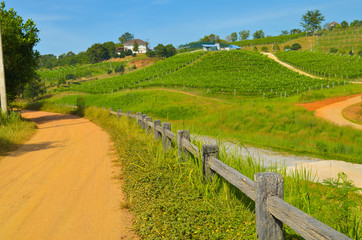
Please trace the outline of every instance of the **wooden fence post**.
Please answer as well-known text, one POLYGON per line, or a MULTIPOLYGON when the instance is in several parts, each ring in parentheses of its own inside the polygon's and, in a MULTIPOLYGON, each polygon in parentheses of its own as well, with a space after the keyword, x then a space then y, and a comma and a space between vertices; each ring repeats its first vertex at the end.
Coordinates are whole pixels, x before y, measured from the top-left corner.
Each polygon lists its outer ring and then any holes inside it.
POLYGON ((122 110, 118 109, 117 112, 117 116, 119 119, 122 112, 122 110))
POLYGON ((177 133, 177 138, 178 154, 178 158, 183 161, 187 160, 186 159, 189 155, 188 151, 183 147, 182 140, 185 139, 189 141, 190 141, 190 131, 188 130, 178 130, 177 133))
POLYGON ((129 115, 131 115, 131 111, 127 111, 128 116, 131 120, 131 116, 129 115))
POLYGON ((211 181, 215 173, 214 172, 212 169, 210 169, 208 162, 210 157, 213 157, 218 158, 219 150, 218 146, 216 145, 211 145, 203 144, 202 149, 202 167, 204 178, 205 180, 209 180, 211 181))
POLYGON ((148 116, 145 118, 145 126, 146 132, 147 134, 151 133, 152 129, 151 126, 148 125, 148 122, 152 122, 152 118, 148 116))
POLYGON ((113 109, 111 107, 109 110, 109 115, 112 116, 112 113, 113 109))
POLYGON ((283 179, 281 175, 277 173, 269 172, 263 173, 255 173, 254 175, 256 186, 255 212, 256 216, 256 228, 257 236, 259 240, 283 240, 283 232, 282 227, 283 225, 281 221, 277 219, 269 213, 268 208, 267 202, 269 196, 276 196, 283 199, 283 179))
POLYGON ((163 149, 164 151, 168 151, 171 147, 171 139, 169 139, 166 133, 166 129, 167 130, 171 131, 171 123, 167 122, 163 123, 162 124, 162 143, 163 149))
POLYGON ((154 120, 154 137, 155 139, 159 139, 162 138, 162 134, 158 131, 156 130, 157 126, 161 127, 161 120, 154 120))
POLYGON ((146 121, 145 120, 147 116, 147 114, 142 114, 141 117, 141 126, 144 131, 146 128, 146 121))
POLYGON ((137 123, 140 127, 141 125, 141 115, 142 113, 141 112, 137 112, 137 123))

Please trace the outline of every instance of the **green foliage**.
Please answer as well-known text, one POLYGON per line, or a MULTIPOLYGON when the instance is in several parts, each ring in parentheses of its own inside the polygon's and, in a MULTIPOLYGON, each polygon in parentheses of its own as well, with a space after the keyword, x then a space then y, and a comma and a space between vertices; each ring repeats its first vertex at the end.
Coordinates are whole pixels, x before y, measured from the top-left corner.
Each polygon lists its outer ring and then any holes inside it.
POLYGON ((330 48, 329 52, 333 54, 333 53, 337 53, 338 51, 338 49, 333 47, 331 48, 330 48))
POLYGON ((115 68, 115 72, 118 73, 124 73, 125 69, 124 65, 119 65, 115 68))
POLYGON ((154 49, 155 55, 159 57, 164 57, 166 58, 174 56, 176 53, 176 48, 171 44, 169 44, 165 46, 162 44, 158 44, 154 49))
POLYGON ((234 32, 230 34, 230 38, 231 42, 233 42, 237 41, 237 39, 238 37, 236 32, 234 32))
POLYGON ((268 47, 267 46, 263 46, 261 49, 262 52, 268 52, 268 47))
POLYGON ((264 34, 263 30, 258 30, 254 33, 253 34, 253 38, 256 39, 265 38, 265 34, 264 34))
POLYGON ((273 36, 264 38, 253 39, 249 40, 243 40, 236 42, 232 43, 239 46, 262 45, 263 44, 264 44, 283 43, 289 41, 293 39, 296 39, 301 37, 305 37, 307 35, 304 33, 296 33, 294 34, 277 36, 273 36))
POLYGON ((40 82, 39 81, 34 79, 33 81, 27 83, 24 88, 23 94, 23 98, 28 99, 26 100, 31 100, 44 93, 45 92, 44 85, 40 82))
POLYGON ((139 45, 137 41, 135 40, 134 39, 133 46, 133 52, 138 52, 139 48, 139 45))
POLYGON ((291 52, 281 52, 277 53, 278 58, 284 61, 289 63, 294 66, 307 72, 319 76, 326 77, 343 80, 341 82, 347 79, 356 79, 361 78, 362 74, 362 60, 357 57, 346 56, 342 56, 334 54, 328 54, 316 52, 306 51, 295 51, 291 52))
POLYGON ((90 48, 88 48, 86 52, 91 63, 95 63, 100 62, 106 60, 110 58, 110 56, 107 50, 102 44, 96 43, 97 44, 93 44, 90 48))
POLYGON ((292 43, 291 50, 293 50, 295 51, 301 49, 301 45, 298 43, 294 43, 293 45, 292 43))
POLYGON ((239 32, 239 37, 240 41, 242 41, 248 39, 250 35, 250 30, 243 30, 239 32))
POLYGON ((130 40, 134 39, 134 35, 128 32, 125 33, 121 35, 123 36, 119 37, 119 40, 121 44, 122 44, 130 40))
POLYGON ((272 50, 274 51, 272 52, 276 52, 280 51, 280 48, 278 44, 274 44, 272 50))
POLYGON ((0 13, 0 22, 1 26, 4 62, 4 67, 6 79, 6 88, 8 101, 11 101, 22 94, 23 89, 26 84, 32 81, 36 78, 36 74, 35 70, 37 65, 37 60, 39 56, 39 53, 33 49, 39 41, 38 32, 40 31, 36 28, 36 24, 30 19, 25 22, 21 16, 17 15, 17 12, 12 9, 6 10, 4 2, 1 2, 0 13))
POLYGON ((302 20, 301 25, 305 30, 306 31, 310 31, 314 34, 317 30, 321 29, 321 24, 325 19, 324 17, 319 10, 314 10, 316 11, 307 11, 307 13, 306 14, 302 16, 302 20))

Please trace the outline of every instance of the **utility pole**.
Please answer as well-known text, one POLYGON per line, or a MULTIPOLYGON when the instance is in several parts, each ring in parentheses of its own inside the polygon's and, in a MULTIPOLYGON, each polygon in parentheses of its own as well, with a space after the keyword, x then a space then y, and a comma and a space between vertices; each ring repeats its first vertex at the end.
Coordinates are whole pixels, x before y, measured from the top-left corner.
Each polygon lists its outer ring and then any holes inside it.
POLYGON ((1 108, 2 112, 7 113, 7 100, 6 94, 5 75, 4 67, 3 56, 2 42, 1 33, 1 24, 0 26, 0 92, 1 100, 0 98, 1 104, 1 108))

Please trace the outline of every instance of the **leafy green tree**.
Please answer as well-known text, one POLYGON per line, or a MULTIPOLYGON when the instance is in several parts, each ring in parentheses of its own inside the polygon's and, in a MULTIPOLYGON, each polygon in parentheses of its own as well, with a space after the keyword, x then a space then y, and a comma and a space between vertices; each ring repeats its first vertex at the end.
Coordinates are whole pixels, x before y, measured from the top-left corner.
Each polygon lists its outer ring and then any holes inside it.
POLYGON ((287 30, 282 30, 281 33, 281 35, 289 35, 289 31, 287 30))
POLYGON ((41 55, 38 60, 38 68, 50 68, 50 69, 57 66, 57 57, 55 55, 51 54, 47 54, 45 55, 41 55))
POLYGON ((362 21, 356 20, 355 20, 349 24, 351 25, 349 26, 353 27, 357 27, 362 26, 362 21))
POLYGON ((139 45, 137 41, 135 40, 133 44, 133 52, 138 52, 139 50, 139 45))
POLYGON ((113 41, 110 41, 106 42, 102 44, 105 49, 107 49, 107 50, 109 57, 117 57, 115 56, 116 54, 116 45, 113 41))
POLYGON ((149 50, 146 52, 146 56, 151 58, 156 56, 155 52, 151 50, 149 50))
POLYGON ((250 34, 250 30, 243 30, 239 32, 239 39, 241 40, 245 40, 249 38, 250 34))
POLYGON ((237 39, 238 37, 236 32, 234 32, 230 34, 230 38, 231 42, 233 42, 237 41, 237 39))
POLYGON ((176 54, 176 48, 171 44, 169 44, 165 46, 163 44, 159 44, 154 48, 155 52, 155 55, 161 57, 163 57, 167 58, 172 56, 176 54))
POLYGON ((120 44, 121 42, 122 44, 130 40, 134 39, 134 35, 128 32, 125 33, 121 35, 123 36, 119 37, 120 44))
POLYGON ((264 34, 263 30, 259 30, 257 31, 253 34, 253 38, 256 39, 265 38, 265 34, 264 34))
POLYGON ((110 57, 107 50, 102 44, 96 43, 97 44, 93 44, 90 48, 87 49, 87 53, 90 63, 94 63, 101 62, 101 61, 109 59, 110 57))
POLYGON ((36 24, 30 19, 25 22, 21 16, 17 15, 17 12, 12 9, 6 10, 4 2, 1 2, 0 13, 0 20, 2 35, 4 66, 6 81, 6 88, 8 101, 13 101, 16 97, 21 95, 26 84, 32 81, 36 78, 36 74, 35 69, 37 68, 38 60, 40 54, 32 48, 39 42, 38 32, 40 31, 36 28, 36 24))
POLYGON ((293 50, 297 50, 301 49, 301 45, 299 43, 296 43, 292 44, 292 45, 290 49, 293 50))
POLYGON ((290 34, 297 34, 303 32, 299 29, 292 29, 290 32, 290 34))
POLYGON ((209 34, 211 35, 206 35, 201 39, 199 40, 202 42, 220 42, 220 38, 219 36, 214 34, 209 34))
POLYGON ((35 79, 32 79, 30 82, 26 83, 25 87, 24 88, 23 94, 23 98, 27 99, 32 100, 36 97, 45 92, 44 89, 44 85, 39 81, 35 79))
POLYGON ((348 26, 349 25, 347 21, 342 21, 340 24, 343 29, 346 29, 348 26))
POLYGON ((321 24, 325 19, 324 17, 319 10, 314 10, 316 11, 309 11, 304 15, 302 17, 302 22, 300 23, 303 28, 308 32, 308 31, 313 33, 314 35, 316 31, 321 29, 321 24))

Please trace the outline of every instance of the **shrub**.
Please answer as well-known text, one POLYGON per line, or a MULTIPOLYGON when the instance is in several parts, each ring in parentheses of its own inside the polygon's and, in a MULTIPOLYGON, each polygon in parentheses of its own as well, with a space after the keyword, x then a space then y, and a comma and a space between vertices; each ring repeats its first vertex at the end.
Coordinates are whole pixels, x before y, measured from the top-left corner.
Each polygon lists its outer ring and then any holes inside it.
POLYGON ((154 51, 150 50, 146 52, 146 56, 151 58, 154 57, 156 56, 154 55, 156 55, 154 51))
POLYGON ((113 71, 109 69, 107 72, 109 74, 111 74, 113 71))
POLYGON ((301 49, 301 45, 298 43, 294 43, 291 48, 291 50, 297 50, 301 49))
POLYGON ((124 73, 125 69, 126 68, 122 65, 120 65, 116 67, 115 70, 116 73, 121 72, 119 73, 124 73))
POLYGON ((132 50, 127 50, 125 53, 126 56, 131 56, 133 54, 132 50))
POLYGON ((70 73, 69 73, 65 75, 65 79, 67 80, 76 79, 76 76, 74 74, 70 73))
POLYGON ((331 48, 330 48, 329 52, 332 53, 337 53, 338 51, 338 49, 333 47, 331 48))
POLYGON ((268 52, 268 47, 267 46, 263 46, 261 49, 262 52, 268 52))
POLYGON ((253 51, 258 52, 258 50, 256 46, 254 46, 253 51))
POLYGON ((289 45, 285 45, 287 46, 284 46, 284 50, 287 51, 291 50, 291 47, 289 45))
POLYGON ((132 57, 136 57, 137 55, 138 54, 134 53, 133 52, 132 57))

